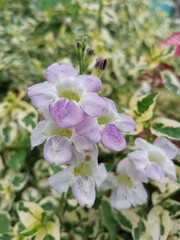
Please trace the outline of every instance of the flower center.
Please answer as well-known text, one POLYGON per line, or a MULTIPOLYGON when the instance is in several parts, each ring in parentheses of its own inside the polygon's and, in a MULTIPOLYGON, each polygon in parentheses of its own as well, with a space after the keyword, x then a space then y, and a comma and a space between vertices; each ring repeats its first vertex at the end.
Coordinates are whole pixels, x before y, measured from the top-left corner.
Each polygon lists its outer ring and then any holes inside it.
POLYGON ((72 134, 72 130, 70 129, 65 129, 57 128, 53 123, 48 129, 42 132, 42 135, 46 136, 46 137, 54 135, 56 136, 60 136, 64 137, 71 138, 72 134))
POLYGON ((60 95, 61 98, 65 98, 69 100, 76 100, 74 101, 78 102, 80 101, 80 97, 78 93, 74 91, 70 90, 65 90, 61 92, 60 95))
POLYGON ((123 184, 127 185, 128 187, 132 187, 133 185, 131 180, 127 175, 119 174, 117 176, 118 181, 123 184))
POLYGON ((166 160, 166 156, 164 156, 164 155, 161 151, 155 150, 151 151, 148 153, 148 155, 149 161, 154 162, 161 164, 165 162, 166 160))
POLYGON ((112 120, 112 118, 111 117, 107 115, 102 115, 104 116, 100 116, 97 120, 99 125, 107 124, 111 122, 112 120))
POLYGON ((74 168, 74 175, 76 176, 80 175, 83 176, 87 176, 91 175, 91 172, 87 164, 81 163, 83 164, 80 164, 74 168))

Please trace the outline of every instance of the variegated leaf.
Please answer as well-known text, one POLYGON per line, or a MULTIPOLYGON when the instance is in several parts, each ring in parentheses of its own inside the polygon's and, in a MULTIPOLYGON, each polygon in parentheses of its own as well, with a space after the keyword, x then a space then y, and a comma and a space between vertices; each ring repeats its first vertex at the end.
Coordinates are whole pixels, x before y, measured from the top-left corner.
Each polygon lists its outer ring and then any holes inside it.
POLYGON ((173 72, 167 70, 162 72, 161 71, 161 76, 164 83, 167 89, 174 94, 180 97, 180 82, 176 76, 175 76, 173 72))
POLYGON ((159 137, 160 136, 166 137, 170 139, 180 140, 180 123, 174 120, 169 119, 165 118, 157 118, 155 119, 154 119, 151 125, 150 129, 152 134, 153 134, 159 137))

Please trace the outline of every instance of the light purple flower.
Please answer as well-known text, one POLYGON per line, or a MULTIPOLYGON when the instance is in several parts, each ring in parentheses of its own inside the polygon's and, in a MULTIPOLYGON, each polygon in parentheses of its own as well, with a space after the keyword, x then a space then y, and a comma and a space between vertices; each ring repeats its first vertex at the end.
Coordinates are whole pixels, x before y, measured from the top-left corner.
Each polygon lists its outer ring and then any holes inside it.
POLYGON ((101 137, 101 142, 103 146, 111 150, 118 151, 120 151, 126 148, 126 142, 122 132, 127 133, 134 132, 135 128, 135 123, 133 119, 127 115, 118 113, 115 105, 113 101, 109 99, 105 98, 104 98, 107 103, 107 106, 106 111, 103 112, 102 115, 97 118, 98 124, 101 131, 102 139, 101 137))
POLYGON ((79 152, 83 152, 94 148, 94 145, 100 140, 101 136, 98 127, 92 122, 96 121, 93 118, 86 116, 87 121, 90 123, 90 128, 89 128, 81 129, 81 132, 77 133, 76 129, 72 128, 60 128, 56 126, 48 112, 49 111, 44 111, 43 113, 45 120, 39 122, 33 131, 31 135, 31 144, 32 148, 46 141, 44 147, 44 152, 43 150, 45 160, 52 164, 58 165, 65 164, 69 163, 72 159, 72 152, 74 148, 79 152))
POLYGON ((101 184, 100 188, 101 190, 105 190, 112 189, 112 192, 110 198, 110 202, 111 206, 118 210, 126 209, 131 207, 132 206, 141 205, 146 203, 147 201, 147 194, 141 181, 138 180, 143 176, 140 176, 138 170, 137 172, 133 165, 128 158, 123 159, 125 160, 120 161, 118 165, 117 166, 116 173, 108 173, 108 175, 105 181, 101 184))
POLYGON ((53 119, 60 128, 70 128, 78 125, 84 118, 84 113, 92 117, 96 117, 100 116, 106 107, 106 102, 102 97, 98 96, 97 92, 101 89, 102 85, 100 80, 98 77, 89 75, 83 75, 77 76, 77 70, 71 66, 55 63, 47 67, 46 73, 46 77, 47 81, 29 87, 28 91, 28 95, 31 99, 33 104, 36 108, 43 108, 48 106, 46 105, 50 105, 50 112, 53 119))
POLYGON ((156 138, 153 144, 150 143, 141 138, 137 138, 135 141, 136 146, 140 149, 135 151, 128 154, 128 157, 134 165, 136 169, 147 177, 158 182, 162 183, 164 182, 164 178, 165 176, 173 180, 176 180, 176 176, 175 167, 172 160, 177 154, 177 149, 173 143, 172 143, 168 140, 162 137, 158 137, 160 138, 156 138))
POLYGON ((78 202, 81 206, 85 206, 89 208, 94 204, 95 198, 95 186, 99 187, 106 177, 107 176, 107 172, 105 168, 104 164, 98 164, 97 160, 98 152, 97 146, 94 150, 81 154, 76 151, 73 152, 73 160, 71 166, 67 167, 66 169, 59 172, 49 178, 48 181, 49 185, 55 189, 59 194, 63 193, 67 191, 70 185, 72 186, 72 192, 74 196, 78 202))

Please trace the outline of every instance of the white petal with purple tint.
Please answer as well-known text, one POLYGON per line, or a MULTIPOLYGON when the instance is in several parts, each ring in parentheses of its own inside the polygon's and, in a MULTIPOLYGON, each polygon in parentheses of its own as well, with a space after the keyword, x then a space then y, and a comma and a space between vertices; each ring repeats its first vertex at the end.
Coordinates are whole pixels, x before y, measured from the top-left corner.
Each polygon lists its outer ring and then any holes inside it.
POLYGON ((136 124, 134 120, 132 118, 127 115, 123 114, 118 114, 118 116, 117 121, 116 119, 113 123, 117 124, 116 125, 121 131, 126 132, 134 132, 135 130, 136 124))
POLYGON ((89 176, 80 176, 82 177, 78 177, 74 182, 72 186, 72 192, 74 196, 77 200, 80 205, 84 207, 90 208, 93 206, 95 199, 95 189, 94 180, 89 176))
POLYGON ((107 124, 104 128, 102 132, 102 137, 101 142, 103 145, 105 147, 111 150, 117 151, 121 151, 125 149, 126 147, 126 142, 123 136, 114 124, 107 124))
POLYGON ((61 78, 68 77, 75 77, 77 74, 77 70, 71 66, 69 65, 54 63, 53 64, 49 66, 46 70, 46 73, 45 73, 47 81, 52 83, 56 83, 54 82, 61 80, 61 78))
POLYGON ((165 152, 167 156, 169 159, 173 159, 177 154, 177 149, 175 145, 168 140, 162 137, 158 137, 160 138, 156 138, 153 144, 154 145, 158 147, 165 152))
POLYGON ((146 169, 146 176, 149 178, 162 184, 164 181, 164 172, 162 166, 154 162, 153 162, 149 164, 146 169))
POLYGON ((45 82, 37 84, 34 85, 28 88, 28 95, 32 102, 35 107, 38 108, 43 107, 49 104, 56 99, 57 99, 58 95, 56 88, 50 83, 46 81, 45 82))
POLYGON ((55 191, 61 194, 67 192, 68 189, 73 180, 74 176, 73 175, 73 167, 70 167, 66 168, 67 169, 61 171, 50 177, 49 176, 48 182, 49 186, 53 187, 55 191))
POLYGON ((43 152, 45 160, 49 162, 51 164, 60 165, 65 164, 71 161, 72 153, 71 148, 71 144, 66 137, 51 137, 45 143, 43 152))
POLYGON ((79 104, 80 104, 81 107, 86 114, 92 117, 97 117, 101 115, 105 110, 107 106, 107 105, 104 99, 96 94, 97 93, 85 93, 87 94, 83 94, 79 104))
POLYGON ((97 91, 101 90, 102 86, 101 80, 98 77, 90 75, 80 75, 76 77, 75 80, 75 82, 76 80, 78 84, 80 83, 81 85, 85 87, 87 92, 99 92, 97 91))
POLYGON ((69 128, 77 126, 83 119, 84 118, 84 114, 80 107, 73 101, 69 101, 66 99, 61 99, 57 101, 50 104, 50 112, 53 119, 59 128, 69 128))

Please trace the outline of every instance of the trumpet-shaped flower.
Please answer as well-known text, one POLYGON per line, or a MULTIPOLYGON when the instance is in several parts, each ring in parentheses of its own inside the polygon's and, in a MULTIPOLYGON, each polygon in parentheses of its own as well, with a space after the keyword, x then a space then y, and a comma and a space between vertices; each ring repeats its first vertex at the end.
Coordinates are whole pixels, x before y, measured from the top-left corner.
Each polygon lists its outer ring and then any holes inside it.
POLYGON ((28 95, 31 99, 33 104, 36 108, 43 108, 49 106, 51 115, 53 119, 56 123, 58 127, 63 128, 69 128, 77 126, 84 118, 85 114, 92 117, 96 117, 100 116, 106 107, 106 103, 102 97, 98 96, 97 92, 101 89, 101 82, 99 78, 95 76, 87 75, 81 75, 77 76, 77 70, 71 66, 55 63, 47 67, 46 73, 46 77, 47 81, 29 87, 28 91, 28 95))
POLYGON ((135 128, 135 123, 133 119, 127 115, 123 114, 119 114, 113 101, 109 99, 105 98, 105 100, 107 103, 107 107, 106 111, 104 111, 102 115, 97 118, 98 124, 101 131, 101 142, 103 146, 111 150, 118 151, 120 151, 126 148, 126 142, 124 137, 121 131, 126 133, 129 132, 134 132, 135 128))
POLYGON ((105 179, 107 175, 106 169, 103 163, 99 164, 97 161, 98 151, 96 146, 92 151, 87 151, 86 153, 82 154, 76 151, 73 151, 73 160, 71 166, 67 167, 66 169, 59 172, 49 178, 48 181, 49 185, 55 189, 59 194, 63 193, 67 191, 70 185, 72 186, 72 192, 74 196, 78 202, 81 206, 85 206, 89 208, 94 204, 95 198, 95 186, 99 187, 105 179))
POLYGON ((86 151, 90 149, 93 149, 95 144, 100 140, 101 136, 98 128, 95 123, 96 123, 95 119, 88 116, 86 118, 90 125, 89 127, 87 126, 85 130, 78 135, 75 128, 59 128, 53 121, 48 111, 44 111, 43 113, 45 120, 39 122, 33 131, 31 135, 31 142, 32 148, 46 141, 44 147, 44 152, 43 150, 45 160, 52 164, 58 165, 63 164, 69 163, 71 161, 73 148, 76 148, 77 151, 82 152, 86 151))
POLYGON ((135 168, 140 172, 146 176, 146 177, 159 182, 162 183, 164 182, 164 176, 166 176, 175 181, 176 177, 175 167, 172 160, 177 154, 177 149, 173 143, 162 137, 158 137, 160 138, 156 138, 153 144, 149 143, 143 139, 138 137, 135 141, 136 146, 140 149, 135 151, 128 154, 128 157, 134 165, 135 168))
POLYGON ((110 198, 110 202, 111 206, 118 210, 126 209, 131 207, 132 206, 141 205, 147 202, 147 194, 142 183, 139 180, 141 177, 127 157, 124 160, 120 161, 118 165, 117 166, 116 173, 108 173, 108 175, 105 181, 101 184, 100 188, 101 190, 105 190, 112 189, 112 192, 110 198))

